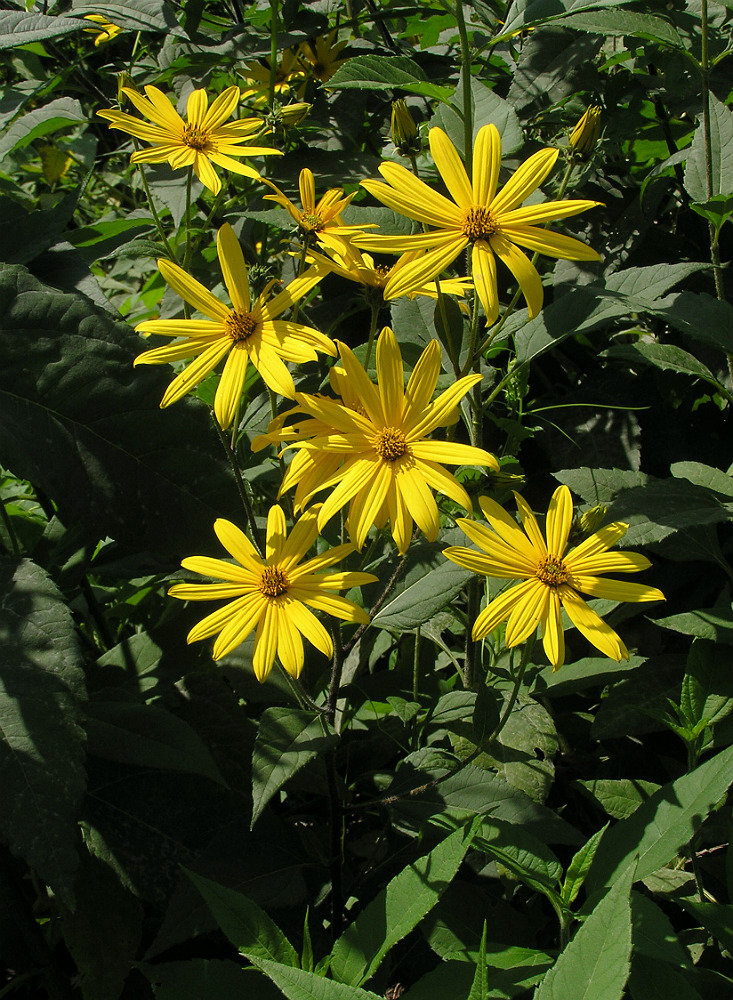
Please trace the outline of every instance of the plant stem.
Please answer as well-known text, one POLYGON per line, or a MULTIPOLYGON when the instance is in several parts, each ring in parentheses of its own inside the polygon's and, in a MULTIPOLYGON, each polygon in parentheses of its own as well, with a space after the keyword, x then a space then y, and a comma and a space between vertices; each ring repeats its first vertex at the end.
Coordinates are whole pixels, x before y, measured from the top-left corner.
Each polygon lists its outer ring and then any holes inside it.
MULTIPOLYGON (((392 575, 386 585, 381 595, 370 610, 370 619, 377 613, 393 589, 403 571, 407 561, 407 554, 404 554, 397 565, 392 575)), ((343 656, 346 657, 360 639, 368 627, 368 624, 362 624, 348 643, 343 647, 343 656)))
POLYGON ((462 0, 455 0, 455 13, 460 40, 461 60, 462 70, 461 75, 463 98, 464 150, 464 161, 469 180, 472 178, 473 117, 473 109, 471 85, 471 55, 467 31, 464 17, 462 0))
POLYGON ((421 633, 421 629, 419 625, 415 631, 415 636, 413 658, 412 696, 413 700, 417 702, 419 694, 419 653, 421 633))
POLYGON ((21 551, 17 536, 6 508, 4 499, 0 497, 0 516, 1 516, 10 540, 14 557, 21 558, 21 551))
POLYGON ((364 363, 364 369, 368 370, 373 344, 375 338, 380 308, 380 303, 372 301, 370 306, 371 310, 370 327, 364 363))
MULTIPOLYGON (((149 207, 157 230, 165 251, 170 260, 177 264, 179 260, 171 247, 164 230, 153 199, 142 164, 137 164, 139 171, 143 187, 145 191, 149 207)), ((136 141, 133 138, 136 148, 139 148, 136 141)))
POLYGON ((268 96, 268 105, 271 109, 274 105, 277 63, 278 0, 270 0, 271 17, 270 22, 270 74, 268 96))
POLYGON ((262 558, 263 553, 258 536, 259 535, 251 502, 246 490, 245 484, 234 453, 212 410, 211 415, 217 435, 224 450, 233 473, 239 494, 245 513, 253 543, 262 558))

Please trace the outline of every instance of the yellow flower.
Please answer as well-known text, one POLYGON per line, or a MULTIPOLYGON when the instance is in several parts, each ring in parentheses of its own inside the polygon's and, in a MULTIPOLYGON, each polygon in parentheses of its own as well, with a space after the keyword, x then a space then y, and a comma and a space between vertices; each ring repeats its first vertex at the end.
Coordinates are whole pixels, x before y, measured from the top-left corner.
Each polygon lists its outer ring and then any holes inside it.
POLYGON ((574 128, 569 138, 569 144, 576 156, 583 158, 589 156, 595 147, 599 138, 601 110, 599 106, 590 106, 580 119, 574 128))
POLYGON ((268 301, 268 296, 275 282, 271 280, 255 302, 251 300, 247 271, 242 251, 230 225, 226 222, 217 233, 217 251, 222 272, 232 305, 226 305, 180 267, 164 259, 158 261, 160 271, 169 286, 188 303, 209 319, 146 320, 135 328, 139 331, 184 339, 145 352, 136 358, 135 364, 160 364, 190 358, 196 359, 171 381, 160 405, 164 408, 187 394, 226 357, 226 361, 216 393, 214 407, 216 419, 225 430, 234 418, 240 399, 248 361, 254 365, 267 385, 281 395, 294 398, 295 386, 284 361, 299 363, 315 360, 317 350, 336 356, 334 343, 315 329, 277 317, 315 286, 323 274, 318 268, 311 268, 268 301))
POLYGON ((661 591, 650 586, 599 578, 608 572, 627 573, 642 571, 651 565, 647 558, 637 552, 607 552, 628 530, 628 524, 616 522, 603 527, 570 551, 566 551, 573 518, 572 499, 568 488, 562 484, 554 493, 547 512, 545 539, 530 508, 519 494, 515 495, 524 531, 497 503, 483 496, 478 502, 492 530, 467 519, 459 519, 458 525, 483 552, 461 547, 449 547, 444 550, 445 557, 465 568, 482 575, 524 581, 495 597, 478 616, 473 627, 473 639, 482 640, 501 623, 507 621, 505 643, 508 649, 526 640, 540 624, 545 652, 555 670, 563 664, 565 653, 561 606, 578 630, 602 653, 617 661, 630 658, 626 647, 618 635, 586 603, 578 592, 615 601, 638 602, 665 600, 661 591))
POLYGON ((343 197, 343 188, 331 188, 316 202, 314 175, 309 168, 302 168, 299 177, 299 187, 302 209, 298 209, 273 182, 263 178, 275 193, 263 195, 263 199, 274 201, 286 210, 295 221, 306 238, 313 234, 321 242, 340 247, 344 238, 363 230, 364 226, 346 226, 340 218, 340 214, 352 200, 353 194, 343 197), (335 242, 329 238, 333 235, 343 237, 335 242))
POLYGON ((286 445, 303 451, 305 459, 294 458, 284 477, 280 493, 301 483, 302 504, 321 489, 333 489, 318 515, 319 530, 342 506, 349 504, 348 531, 358 550, 362 548, 371 525, 383 526, 389 518, 393 537, 401 554, 408 550, 414 521, 429 540, 436 540, 439 528, 439 513, 432 491, 439 490, 470 512, 472 504, 465 490, 442 465, 477 464, 499 469, 495 457, 482 449, 453 441, 429 440, 428 435, 454 421, 459 401, 482 377, 476 374, 461 378, 432 402, 440 370, 440 346, 433 339, 421 354, 405 390, 402 358, 394 333, 385 327, 378 340, 376 361, 378 380, 376 387, 347 345, 338 343, 343 371, 337 382, 346 397, 342 402, 300 393, 295 395, 300 410, 319 423, 305 425, 315 436, 286 445))
POLYGON ((232 86, 216 97, 210 107, 205 90, 193 90, 187 100, 187 122, 182 119, 169 99, 155 86, 145 86, 146 98, 133 88, 123 87, 122 92, 151 124, 120 111, 106 110, 96 112, 111 123, 109 127, 123 131, 152 144, 150 148, 135 151, 130 158, 133 163, 157 163, 168 162, 173 169, 190 166, 206 188, 217 194, 222 185, 211 163, 254 179, 261 179, 258 171, 235 160, 234 156, 281 155, 280 151, 269 147, 245 146, 263 126, 259 119, 251 118, 227 122, 239 102, 240 92, 238 87, 232 86))
MULTIPOLYGON (((303 66, 299 59, 299 52, 297 48, 289 48, 283 52, 275 68, 275 96, 285 99, 292 95, 302 98, 306 83, 306 74, 303 66)), ((245 96, 255 98, 256 105, 266 103, 269 97, 270 77, 270 58, 247 62, 244 67, 246 82, 250 89, 245 96)))
POLYGON ((532 318, 542 309, 543 291, 539 275, 520 247, 559 258, 574 260, 598 260, 600 255, 579 240, 540 228, 544 223, 573 215, 600 203, 586 200, 549 201, 524 207, 519 207, 549 175, 559 154, 557 149, 545 148, 530 156, 497 194, 501 152, 500 136, 493 123, 478 130, 473 152, 473 179, 471 183, 455 147, 444 131, 436 127, 429 131, 431 153, 452 200, 438 193, 405 168, 392 162, 383 162, 378 169, 388 183, 364 179, 361 183, 371 194, 394 211, 434 228, 430 231, 409 236, 393 237, 367 234, 354 238, 354 244, 373 252, 427 251, 404 267, 386 285, 387 296, 401 295, 406 287, 428 283, 453 262, 470 245, 472 249, 473 280, 489 324, 497 318, 499 309, 495 256, 507 266, 519 284, 532 318))
POLYGON ((94 14, 84 15, 84 19, 94 22, 99 26, 86 27, 82 30, 95 35, 94 43, 95 47, 105 43, 111 40, 123 31, 121 27, 110 22, 102 15, 94 14))
MULTIPOLYGON (((396 275, 416 257, 418 253, 406 254, 391 266, 376 265, 371 255, 361 252, 349 242, 343 242, 337 247, 327 247, 328 257, 311 250, 307 259, 340 276, 364 286, 369 290, 374 289, 383 302, 396 297, 394 293, 388 296, 386 292, 386 287, 391 278, 396 275)), ((474 287, 468 278, 458 278, 439 281, 441 293, 463 296, 474 287)), ((400 294, 414 298, 417 294, 437 298, 436 281, 404 289, 400 294)))
POLYGON ((329 80, 340 66, 348 60, 339 58, 340 53, 347 45, 347 41, 335 42, 338 30, 334 29, 324 36, 318 36, 312 45, 308 42, 301 43, 299 54, 312 75, 318 80, 323 83, 329 80))
POLYGON ((353 550, 352 544, 340 545, 302 562, 317 536, 317 507, 303 515, 288 536, 283 512, 279 506, 273 506, 268 513, 265 559, 261 558, 245 534, 228 520, 218 518, 213 527, 219 540, 236 563, 203 556, 195 556, 183 559, 182 568, 225 582, 210 584, 176 584, 168 590, 169 595, 184 600, 200 601, 233 598, 229 603, 206 617, 188 633, 188 643, 218 635, 213 647, 213 659, 221 659, 242 643, 256 627, 252 666, 260 683, 267 679, 276 655, 287 672, 298 678, 304 663, 303 635, 327 657, 333 654, 331 638, 323 625, 307 606, 349 622, 368 623, 369 618, 364 610, 336 592, 376 581, 372 574, 357 572, 318 572, 336 563, 353 550))

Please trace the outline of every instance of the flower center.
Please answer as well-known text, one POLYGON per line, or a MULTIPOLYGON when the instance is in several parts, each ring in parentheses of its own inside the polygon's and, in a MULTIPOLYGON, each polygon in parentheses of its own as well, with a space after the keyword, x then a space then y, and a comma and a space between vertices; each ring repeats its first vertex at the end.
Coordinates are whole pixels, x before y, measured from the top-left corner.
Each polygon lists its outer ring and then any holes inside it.
POLYGON ((379 457, 388 462, 393 462, 402 457, 407 451, 407 442, 404 433, 399 429, 392 427, 384 427, 377 435, 373 441, 373 446, 379 457))
POLYGON ((562 560, 558 557, 554 555, 550 555, 545 559, 540 561, 537 566, 535 572, 536 577, 544 584, 550 587, 555 588, 566 582, 568 578, 569 573, 562 560))
POLYGON ((463 213, 462 222, 462 232, 472 241, 486 239, 495 234, 499 229, 498 222, 489 208, 485 206, 472 206, 463 213))
POLYGON ((252 312, 239 312, 232 310, 224 321, 225 332, 234 343, 244 342, 255 332, 257 325, 257 321, 252 312))
POLYGON ((300 224, 301 228, 307 231, 313 231, 318 232, 324 228, 324 223, 320 216, 316 214, 305 214, 301 216, 300 224))
POLYGON ((276 566, 267 566, 263 570, 259 586, 260 591, 265 597, 275 598, 287 591, 289 585, 286 575, 276 566))
POLYGON ((182 139, 184 144, 196 150, 201 151, 205 150, 208 146, 209 138, 208 132, 191 125, 185 125, 182 139))
POLYGON ((392 269, 392 266, 382 265, 377 265, 374 269, 376 275, 379 280, 380 287, 385 284, 392 269))

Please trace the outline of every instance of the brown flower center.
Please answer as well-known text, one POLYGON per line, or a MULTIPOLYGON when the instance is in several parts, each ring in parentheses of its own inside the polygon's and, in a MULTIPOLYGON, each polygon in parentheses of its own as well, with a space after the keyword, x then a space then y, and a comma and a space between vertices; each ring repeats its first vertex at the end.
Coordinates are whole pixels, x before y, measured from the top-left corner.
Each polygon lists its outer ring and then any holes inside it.
POLYGON ((239 312, 233 309, 224 321, 225 332, 234 343, 244 342, 254 333, 257 327, 257 321, 252 312, 239 312))
POLYGON ((373 441, 373 446, 379 457, 388 462, 393 462, 402 457, 407 451, 407 442, 404 433, 399 429, 392 427, 384 427, 377 435, 373 441))
POLYGON ((208 132, 191 125, 185 125, 182 138, 184 144, 196 150, 201 151, 207 149, 209 142, 209 137, 208 132))
POLYGON ((499 225, 494 215, 487 206, 471 206, 463 213, 462 222, 462 232, 472 241, 487 239, 499 231, 499 225))
POLYGON ((540 561, 537 566, 535 572, 536 577, 544 584, 550 587, 555 588, 566 582, 568 578, 569 573, 561 558, 550 554, 547 558, 540 561))
POLYGON ((380 287, 387 283, 386 282, 393 267, 386 265, 377 265, 374 269, 376 275, 379 280, 380 287))
POLYGON ((260 592, 266 597, 275 598, 287 591, 289 584, 288 580, 284 573, 276 566, 269 566, 264 568, 260 582, 259 587, 260 592))

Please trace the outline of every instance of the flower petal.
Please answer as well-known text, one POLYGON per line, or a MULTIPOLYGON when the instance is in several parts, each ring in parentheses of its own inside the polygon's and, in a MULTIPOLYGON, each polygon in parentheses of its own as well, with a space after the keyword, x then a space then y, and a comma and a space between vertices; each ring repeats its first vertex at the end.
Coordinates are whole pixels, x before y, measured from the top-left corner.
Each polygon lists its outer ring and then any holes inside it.
POLYGON ((257 681, 264 682, 271 671, 277 650, 278 616, 273 602, 268 600, 265 605, 263 614, 258 622, 253 655, 253 668, 257 681))
POLYGON ((499 173, 501 157, 501 140, 497 128, 491 123, 480 128, 475 139, 473 154, 473 199, 475 204, 489 206, 495 196, 499 173))
POLYGON ((378 381, 378 388, 386 426, 401 427, 405 403, 404 390, 404 374, 402 358, 399 346, 392 330, 388 327, 384 327, 377 341, 376 358, 378 381))
POLYGON ((229 344, 225 341, 215 341, 172 380, 165 392, 160 404, 160 408, 165 408, 180 399, 193 389, 202 379, 212 371, 229 350, 229 344))
POLYGON ((518 168, 491 203, 491 211, 501 224, 503 214, 511 211, 519 206, 538 186, 542 184, 553 168, 559 154, 559 149, 545 148, 535 153, 518 168))
POLYGON ((219 541, 230 554, 234 558, 259 580, 264 564, 253 544, 240 528, 224 518, 218 518, 214 523, 214 531, 219 541))
POLYGON ((219 230, 217 236, 217 252, 224 281, 230 296, 234 309, 239 312, 249 312, 251 304, 247 270, 241 246, 235 235, 233 230, 229 223, 225 223, 219 230))
POLYGON ((413 460, 407 461, 400 459, 393 463, 396 475, 395 484, 412 517, 420 529, 429 541, 436 541, 439 529, 439 516, 436 502, 430 489, 413 460))
POLYGON ((593 261, 601 259, 600 255, 586 244, 579 240, 562 234, 531 226, 503 226, 502 231, 505 237, 513 243, 551 257, 570 260, 584 260, 593 261))
POLYGON ((445 268, 455 260, 468 244, 468 238, 461 234, 447 234, 442 244, 400 267, 398 271, 392 270, 383 290, 384 300, 389 300, 416 290, 439 275, 445 268))
POLYGON ((477 641, 483 639, 508 617, 515 605, 523 603, 538 585, 538 580, 526 580, 519 584, 508 588, 490 601, 477 617, 472 630, 472 638, 477 641))
POLYGON ((248 354, 244 344, 233 344, 228 356, 215 394, 214 407, 215 417, 222 430, 226 430, 234 420, 241 401, 248 360, 248 354))
POLYGON ((642 602, 667 600, 659 589, 643 584, 625 582, 577 574, 572 575, 572 587, 591 596, 615 601, 632 602, 642 602))
POLYGON ((562 585, 557 589, 563 607, 576 628, 587 638, 589 642, 604 654, 617 661, 629 658, 628 650, 616 632, 601 619, 572 588, 566 585, 562 585))
POLYGON ((549 588, 549 600, 545 608, 542 618, 542 637, 544 650, 555 672, 564 663, 565 651, 564 631, 562 625, 559 597, 555 589, 549 588))
POLYGON ((490 247, 510 270, 517 281, 527 304, 530 318, 534 318, 542 309, 543 301, 543 287, 539 276, 534 266, 522 251, 500 233, 496 233, 489 238, 490 247))
POLYGON ((442 129, 435 127, 429 130, 429 141, 431 153, 440 174, 453 199, 460 208, 465 210, 470 208, 473 204, 473 191, 463 163, 453 143, 442 129))
POLYGON ((514 647, 527 639, 537 628, 546 612, 550 598, 549 594, 550 588, 535 579, 533 587, 529 588, 524 596, 520 601, 516 601, 508 619, 505 636, 505 644, 507 648, 514 647))
POLYGON ((493 324, 499 316, 499 304, 495 257, 490 244, 480 239, 474 245, 472 251, 472 274, 477 294, 485 312, 487 325, 493 324))
POLYGON ((549 553, 562 559, 564 553, 573 518, 573 507, 571 494, 567 486, 561 485, 554 492, 548 508, 546 523, 547 549, 549 553))
POLYGON ((161 258, 158 262, 158 267, 166 282, 181 298, 200 312, 212 319, 222 322, 229 316, 230 309, 220 302, 213 294, 176 264, 161 258))

